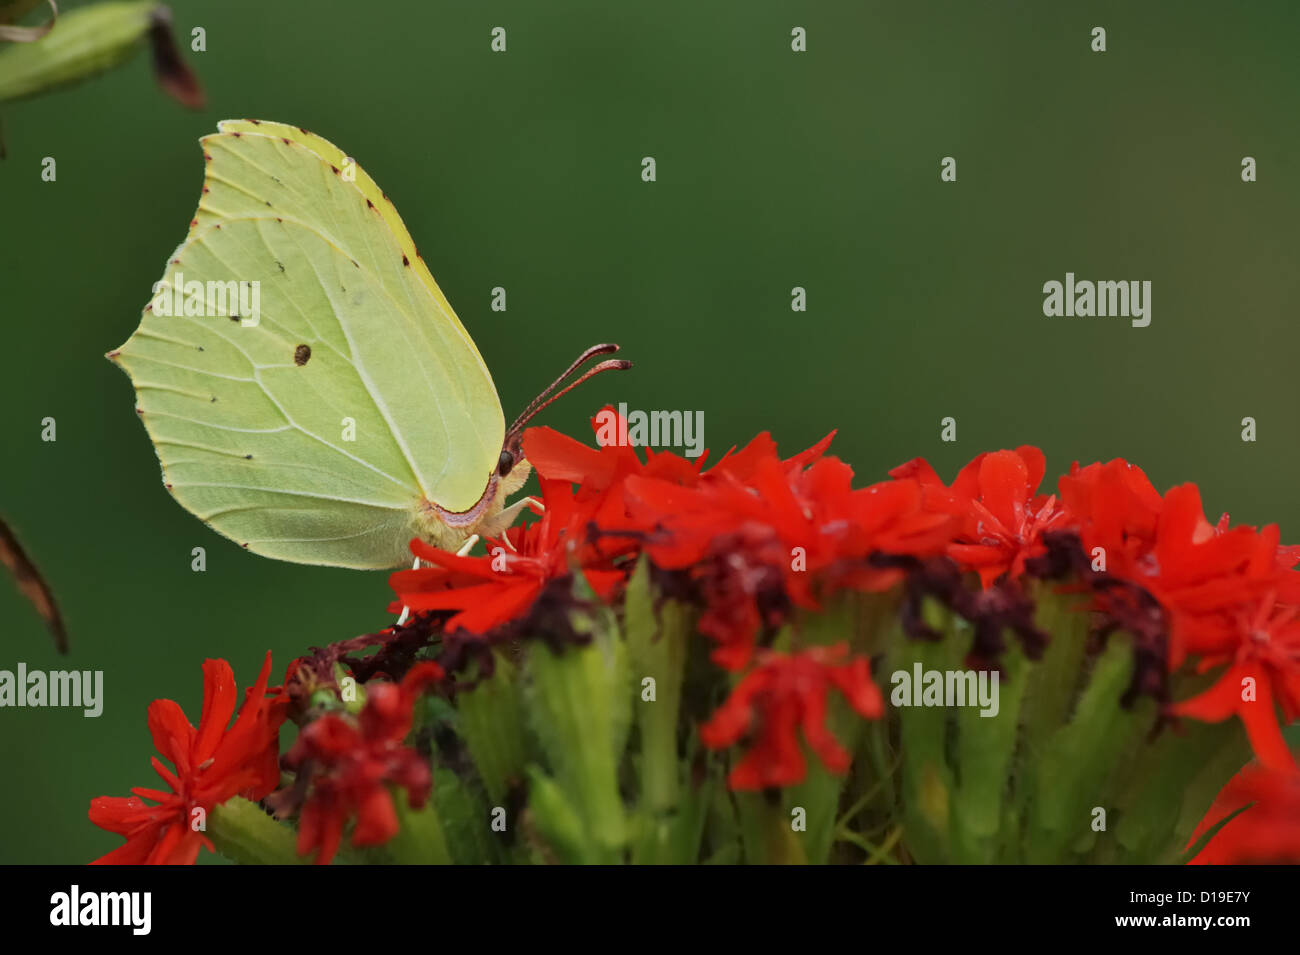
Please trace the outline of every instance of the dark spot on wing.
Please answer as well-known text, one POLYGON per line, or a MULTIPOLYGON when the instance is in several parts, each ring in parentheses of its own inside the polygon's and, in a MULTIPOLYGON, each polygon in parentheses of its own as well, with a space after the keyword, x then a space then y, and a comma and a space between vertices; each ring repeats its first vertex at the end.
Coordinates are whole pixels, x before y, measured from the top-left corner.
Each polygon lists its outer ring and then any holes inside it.
POLYGON ((231 321, 238 321, 240 320, 240 316, 238 315, 230 315, 229 317, 231 321))
POLYGON ((402 260, 404 266, 409 266, 409 260, 407 256, 403 253, 402 260))
POLYGON ((253 455, 251 454, 247 454, 243 457, 247 460, 251 460, 253 459, 253 455))
POLYGON ((285 272, 285 268, 282 263, 276 259, 275 264, 279 271, 283 273, 285 272))
POLYGON ((295 348, 293 359, 296 365, 303 366, 307 364, 311 356, 311 348, 305 344, 300 344, 295 348))
POLYGON ((251 119, 247 121, 255 125, 260 125, 262 121, 255 119, 251 119))
POLYGON ((367 207, 373 209, 375 208, 372 202, 368 197, 366 200, 367 207))
POLYGON ((291 141, 290 139, 286 137, 282 137, 282 140, 285 145, 291 145, 291 141))
POLYGON ((243 135, 240 132, 236 131, 231 133, 235 138, 239 138, 243 135))
POLYGON ((269 201, 265 201, 265 205, 268 207, 271 207, 272 205, 269 201))
POLYGON ((339 169, 331 164, 331 169, 334 174, 339 174, 339 169))
POLYGON ((212 396, 210 399, 210 403, 214 403, 218 400, 216 396, 212 396))

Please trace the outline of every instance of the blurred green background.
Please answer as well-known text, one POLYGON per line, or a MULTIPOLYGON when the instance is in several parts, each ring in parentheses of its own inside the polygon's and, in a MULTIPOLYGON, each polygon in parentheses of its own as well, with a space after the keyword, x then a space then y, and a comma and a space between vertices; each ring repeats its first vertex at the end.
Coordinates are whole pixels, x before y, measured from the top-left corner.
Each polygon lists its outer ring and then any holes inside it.
POLYGON ((718 453, 766 428, 791 453, 838 427, 836 449, 868 483, 902 460, 926 455, 947 478, 977 451, 1034 442, 1047 451, 1050 476, 1081 460, 1131 457, 1161 486, 1197 480, 1211 517, 1281 525, 1285 539, 1300 538, 1295 360, 1300 164, 1296 3, 1003 2, 494 2, 323 3, 177 0, 174 22, 210 98, 206 111, 188 114, 154 87, 147 55, 83 87, 2 108, 9 158, 0 165, 0 264, 7 361, 0 382, 4 446, 0 506, 56 589, 71 633, 72 655, 58 658, 32 608, 0 580, 0 667, 104 669, 106 709, 93 721, 72 710, 0 709, 0 862, 82 862, 120 844, 85 821, 90 798, 154 784, 144 710, 154 697, 172 696, 197 718, 204 657, 228 658, 243 685, 272 648, 277 671, 308 647, 385 626, 386 575, 287 565, 255 557, 208 530, 168 498, 125 377, 101 356, 128 336, 196 206, 204 167, 196 140, 227 116, 282 120, 317 131, 350 152, 388 193, 494 373, 508 420, 586 344, 618 340, 637 369, 598 380, 547 413, 545 423, 585 438, 587 416, 608 400, 636 408, 704 410, 707 445, 718 453), (1043 317, 1041 285, 1069 271, 1081 278, 1152 280, 1152 323, 1043 317), (940 443, 940 419, 957 418, 958 442, 940 443), (790 52, 791 27, 807 28, 808 52, 790 52), (958 182, 940 182, 941 157, 957 158, 958 182), (207 573, 190 572, 190 549, 207 547, 207 573), (508 53, 490 52, 492 27, 507 28, 508 53), (507 287, 508 312, 490 311, 490 289, 507 287), (794 285, 809 290, 806 315, 789 308, 794 285), (1258 159, 1258 183, 1240 181, 1244 155, 1258 159), (1108 52, 1090 52, 1090 30, 1107 28, 1108 52), (641 157, 657 159, 658 182, 641 182, 641 157), (193 26, 206 28, 206 53, 188 51, 193 26), (1240 420, 1257 418, 1258 442, 1242 443, 1240 420), (39 440, 43 417, 57 418, 57 443, 39 440), (40 181, 42 157, 57 158, 57 182, 40 181))

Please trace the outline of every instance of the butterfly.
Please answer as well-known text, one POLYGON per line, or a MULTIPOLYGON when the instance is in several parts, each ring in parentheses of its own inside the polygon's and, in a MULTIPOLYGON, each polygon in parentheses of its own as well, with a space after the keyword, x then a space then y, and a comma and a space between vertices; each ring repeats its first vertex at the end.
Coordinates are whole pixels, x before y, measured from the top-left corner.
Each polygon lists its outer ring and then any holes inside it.
POLYGON ((505 504, 529 476, 520 445, 523 424, 549 403, 598 372, 630 367, 630 362, 605 358, 560 388, 592 358, 619 350, 614 344, 592 346, 531 403, 508 430, 489 369, 419 254, 391 201, 356 163, 330 142, 299 127, 259 120, 227 120, 201 141, 206 168, 201 200, 184 241, 172 255, 133 335, 106 356, 127 371, 137 394, 137 410, 159 456, 165 486, 188 511, 250 551, 285 561, 356 568, 390 568, 408 562, 412 537, 452 550, 478 535, 496 536, 512 523, 529 499, 505 504))

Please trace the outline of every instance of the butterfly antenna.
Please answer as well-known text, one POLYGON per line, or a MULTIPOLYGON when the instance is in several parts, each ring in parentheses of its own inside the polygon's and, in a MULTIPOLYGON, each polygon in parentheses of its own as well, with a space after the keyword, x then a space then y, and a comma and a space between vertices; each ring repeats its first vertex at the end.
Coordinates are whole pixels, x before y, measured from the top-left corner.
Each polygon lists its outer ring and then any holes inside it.
POLYGON ((587 349, 558 377, 529 404, 511 426, 507 434, 507 447, 512 447, 524 426, 545 408, 571 390, 599 373, 610 370, 622 370, 632 367, 632 361, 620 359, 607 359, 588 369, 575 380, 556 391, 572 375, 590 359, 599 355, 610 354, 619 350, 618 344, 606 343, 593 346, 587 349))

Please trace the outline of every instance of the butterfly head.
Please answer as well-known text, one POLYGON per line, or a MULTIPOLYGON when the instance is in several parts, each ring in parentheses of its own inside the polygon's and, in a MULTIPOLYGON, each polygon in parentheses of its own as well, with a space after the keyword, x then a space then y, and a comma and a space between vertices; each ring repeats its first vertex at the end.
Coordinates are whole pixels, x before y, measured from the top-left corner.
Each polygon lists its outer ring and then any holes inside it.
POLYGON ((421 516, 426 538, 443 549, 454 549, 471 536, 494 537, 505 531, 529 503, 528 497, 507 506, 506 499, 524 486, 531 471, 522 449, 523 432, 528 423, 541 411, 561 396, 595 375, 605 371, 631 368, 632 362, 620 359, 606 359, 587 369, 573 381, 567 381, 593 357, 614 353, 620 347, 615 344, 600 344, 587 349, 559 377, 528 405, 508 430, 495 468, 489 477, 483 494, 473 507, 463 512, 448 511, 431 502, 424 502, 421 516))
MULTIPOLYGON (((624 359, 606 359, 585 370, 574 380, 568 381, 584 365, 596 356, 611 354, 619 350, 618 344, 606 343, 589 347, 557 378, 528 405, 511 426, 506 435, 496 470, 494 475, 504 480, 514 473, 524 461, 522 438, 524 428, 539 413, 564 394, 596 375, 609 370, 624 370, 632 367, 632 362, 624 359)), ((523 485, 521 480, 516 487, 523 485)))

